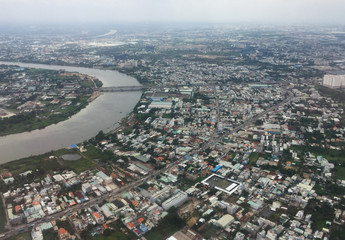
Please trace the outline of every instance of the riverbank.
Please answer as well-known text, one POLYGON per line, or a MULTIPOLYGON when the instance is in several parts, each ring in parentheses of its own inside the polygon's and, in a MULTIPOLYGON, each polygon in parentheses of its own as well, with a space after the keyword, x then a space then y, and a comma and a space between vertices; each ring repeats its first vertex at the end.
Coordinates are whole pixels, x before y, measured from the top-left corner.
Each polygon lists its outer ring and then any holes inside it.
POLYGON ((90 97, 87 101, 90 102, 94 101, 95 99, 102 95, 102 92, 98 91, 94 91, 90 97))
MULTIPOLYGON (((37 155, 54 150, 61 149, 73 144, 82 142, 93 137, 100 131, 108 132, 118 127, 120 120, 129 115, 132 110, 141 98, 141 92, 118 92, 116 93, 96 93, 93 97, 92 101, 84 108, 66 120, 46 127, 47 128, 0 137, 0 163, 3 163, 33 155, 37 155)), ((79 72, 86 75, 93 76, 102 81, 104 87, 129 86, 140 86, 136 79, 116 71, 74 67, 69 67, 49 65, 4 62, 0 62, 0 64, 17 65, 22 67, 39 68, 57 70, 62 70, 72 72, 79 72)))
POLYGON ((25 132, 29 132, 38 129, 43 129, 49 126, 66 120, 77 113, 88 105, 90 97, 86 96, 86 97, 81 98, 79 102, 73 105, 67 106, 62 109, 58 112, 52 113, 48 113, 38 116, 36 112, 26 113, 21 116, 13 116, 10 118, 0 120, 0 136, 3 136, 25 132))
POLYGON ((87 106, 89 102, 95 99, 98 95, 93 93, 102 86, 102 82, 88 75, 75 72, 69 72, 61 70, 49 70, 38 68, 22 68, 18 66, 1 64, 1 68, 3 79, 0 94, 2 98, 1 104, 9 109, 13 113, 10 117, 7 112, 1 111, 6 117, 0 119, 0 136, 4 136, 38 129, 42 129, 50 125, 66 120, 87 106), (25 77, 26 81, 21 81, 25 77))

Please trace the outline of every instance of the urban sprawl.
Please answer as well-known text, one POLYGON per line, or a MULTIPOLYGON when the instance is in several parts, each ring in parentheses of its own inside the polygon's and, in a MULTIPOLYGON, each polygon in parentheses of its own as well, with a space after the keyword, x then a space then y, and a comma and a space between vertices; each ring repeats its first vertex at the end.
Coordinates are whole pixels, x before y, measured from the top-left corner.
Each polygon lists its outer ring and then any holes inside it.
MULTIPOLYGON (((345 67, 344 28, 334 28, 251 26, 196 26, 185 29, 176 28, 147 30, 141 28, 134 31, 120 30, 101 36, 72 33, 47 36, 41 39, 29 32, 22 35, 0 34, 0 61, 22 62, 89 67, 119 71, 136 78, 143 86, 141 99, 130 114, 122 120, 120 126, 108 133, 100 132, 88 141, 77 143, 60 150, 0 165, 1 209, 1 238, 10 238, 16 235, 30 236, 33 240, 48 239, 161 239, 177 240, 226 239, 343 239, 345 232, 345 93, 345 67)), ((64 114, 70 105, 76 107, 103 93, 100 82, 92 77, 61 71, 38 72, 28 68, 4 65, 0 65, 0 114, 9 129, 27 116, 44 121, 53 116, 64 114)), ((74 114, 81 108, 72 108, 74 114)))

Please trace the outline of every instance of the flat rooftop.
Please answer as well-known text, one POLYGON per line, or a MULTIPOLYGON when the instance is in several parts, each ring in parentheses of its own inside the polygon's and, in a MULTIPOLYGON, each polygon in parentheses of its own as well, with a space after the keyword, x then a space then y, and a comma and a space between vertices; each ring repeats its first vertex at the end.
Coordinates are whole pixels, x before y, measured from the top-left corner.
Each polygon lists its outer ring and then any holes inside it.
POLYGON ((216 174, 213 174, 201 182, 203 183, 202 184, 212 187, 227 193, 230 195, 237 190, 241 183, 224 177, 216 174))

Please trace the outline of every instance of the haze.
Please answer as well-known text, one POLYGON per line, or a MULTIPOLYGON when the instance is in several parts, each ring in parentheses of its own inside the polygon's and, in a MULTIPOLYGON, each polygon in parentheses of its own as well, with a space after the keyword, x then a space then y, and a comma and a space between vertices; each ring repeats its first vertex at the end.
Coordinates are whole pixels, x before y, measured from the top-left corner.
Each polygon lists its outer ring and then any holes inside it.
POLYGON ((345 8, 345 0, 0 0, 1 7, 0 12, 0 23, 53 23, 76 22, 112 22, 116 23, 125 22, 253 22, 310 23, 341 23, 345 22, 345 16, 343 12, 345 8))

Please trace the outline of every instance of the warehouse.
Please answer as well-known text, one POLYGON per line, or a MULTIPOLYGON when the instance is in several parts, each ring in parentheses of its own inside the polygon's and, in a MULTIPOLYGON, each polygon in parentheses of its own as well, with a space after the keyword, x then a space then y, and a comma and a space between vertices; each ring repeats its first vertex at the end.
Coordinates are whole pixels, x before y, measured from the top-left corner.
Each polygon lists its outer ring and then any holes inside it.
POLYGON ((166 201, 162 203, 162 207, 166 210, 168 210, 172 207, 177 207, 179 206, 188 200, 188 194, 182 191, 179 191, 179 192, 170 198, 166 200, 166 201))

